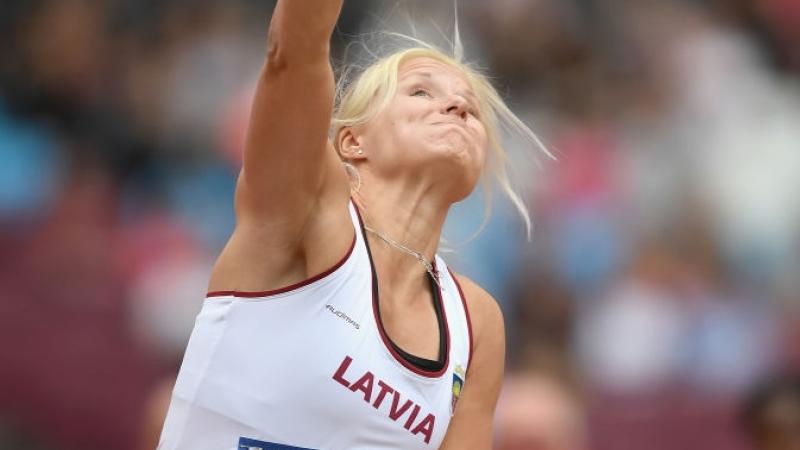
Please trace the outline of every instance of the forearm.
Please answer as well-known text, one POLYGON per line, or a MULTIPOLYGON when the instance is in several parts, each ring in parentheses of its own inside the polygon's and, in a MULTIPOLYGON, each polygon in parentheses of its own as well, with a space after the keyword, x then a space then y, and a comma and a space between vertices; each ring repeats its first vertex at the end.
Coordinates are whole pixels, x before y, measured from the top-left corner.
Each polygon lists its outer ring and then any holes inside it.
POLYGON ((310 205, 325 187, 325 180, 330 180, 331 171, 340 171, 346 187, 347 180, 336 153, 328 148, 328 135, 334 100, 334 78, 329 59, 330 39, 342 5, 342 0, 279 0, 270 25, 267 60, 264 66, 255 92, 244 152, 244 174, 237 190, 237 210, 242 218, 246 215, 262 217, 289 217, 288 223, 300 224, 308 214, 296 205, 310 205))
POLYGON ((269 29, 268 46, 270 58, 285 57, 290 59, 301 58, 317 58, 321 56, 327 58, 332 34, 341 11, 343 0, 279 0, 274 11, 269 29))

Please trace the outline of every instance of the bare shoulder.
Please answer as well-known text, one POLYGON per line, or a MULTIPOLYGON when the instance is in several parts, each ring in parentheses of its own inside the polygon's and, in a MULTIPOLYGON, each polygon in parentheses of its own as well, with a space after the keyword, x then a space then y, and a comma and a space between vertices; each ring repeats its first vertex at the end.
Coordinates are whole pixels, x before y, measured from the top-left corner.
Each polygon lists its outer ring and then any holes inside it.
POLYGON ((454 273, 455 277, 461 286, 470 316, 472 323, 475 341, 476 346, 481 339, 482 336, 487 334, 495 336, 504 332, 504 322, 502 312, 495 298, 484 289, 468 277, 460 274, 454 273))
POLYGON ((473 335, 473 353, 469 370, 475 372, 493 372, 498 369, 502 377, 505 354, 505 328, 503 314, 498 303, 492 295, 468 277, 458 274, 454 274, 461 287, 466 302, 473 335))

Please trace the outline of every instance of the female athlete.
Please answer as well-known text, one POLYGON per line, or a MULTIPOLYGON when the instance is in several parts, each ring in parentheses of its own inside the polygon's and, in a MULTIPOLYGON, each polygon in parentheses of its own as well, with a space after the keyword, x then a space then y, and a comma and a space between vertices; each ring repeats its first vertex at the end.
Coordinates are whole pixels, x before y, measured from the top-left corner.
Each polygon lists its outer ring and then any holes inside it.
POLYGON ((347 87, 334 106, 336 88, 329 58, 330 40, 343 0, 278 0, 269 29, 267 58, 256 91, 235 199, 237 226, 211 274, 209 293, 198 316, 175 386, 159 446, 162 450, 295 449, 490 449, 492 418, 504 371, 504 326, 498 305, 486 292, 465 277, 454 275, 436 254, 449 206, 469 195, 484 172, 494 173, 516 204, 522 205, 508 187, 498 135, 499 122, 504 120, 528 133, 482 75, 456 60, 428 47, 406 49, 376 62, 347 87))

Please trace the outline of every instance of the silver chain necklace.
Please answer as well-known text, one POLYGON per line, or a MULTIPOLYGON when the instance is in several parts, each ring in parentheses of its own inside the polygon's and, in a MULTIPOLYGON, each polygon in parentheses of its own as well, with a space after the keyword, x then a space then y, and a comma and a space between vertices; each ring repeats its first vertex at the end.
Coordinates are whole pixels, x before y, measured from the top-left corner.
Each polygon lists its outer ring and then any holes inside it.
POLYGON ((391 246, 415 258, 421 263, 437 285, 441 288, 439 280, 439 274, 431 262, 421 253, 411 249, 400 243, 392 239, 380 232, 371 228, 371 227, 364 225, 365 229, 391 246))

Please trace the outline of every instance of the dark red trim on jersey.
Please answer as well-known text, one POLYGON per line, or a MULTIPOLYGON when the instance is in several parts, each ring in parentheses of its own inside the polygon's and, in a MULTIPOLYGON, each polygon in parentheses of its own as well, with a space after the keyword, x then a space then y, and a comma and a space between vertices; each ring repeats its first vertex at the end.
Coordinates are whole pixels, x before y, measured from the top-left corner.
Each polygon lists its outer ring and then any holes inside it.
POLYGON ((472 357, 474 345, 472 323, 466 299, 461 286, 457 278, 453 272, 448 268, 448 270, 457 287, 463 306, 465 313, 468 331, 469 339, 469 350, 468 363, 467 372, 471 364, 472 357))
POLYGON ((216 291, 208 292, 206 298, 233 296, 233 297, 254 298, 267 297, 290 292, 320 280, 330 275, 342 266, 349 258, 355 247, 357 237, 354 232, 353 239, 348 251, 336 264, 325 271, 305 280, 280 288, 273 290, 256 292, 254 291, 216 291))
POLYGON ((364 227, 363 219, 358 208, 354 203, 355 209, 361 226, 363 239, 367 250, 370 267, 372 274, 372 297, 373 315, 382 341, 394 359, 407 369, 421 376, 432 378, 436 378, 440 377, 447 372, 449 366, 450 346, 450 334, 445 307, 440 286, 438 299, 442 313, 442 320, 444 324, 445 340, 445 348, 444 350, 445 358, 443 366, 439 371, 431 371, 425 370, 414 365, 405 359, 394 349, 388 336, 384 328, 378 312, 379 306, 379 295, 377 275, 372 259, 371 252, 364 227))

